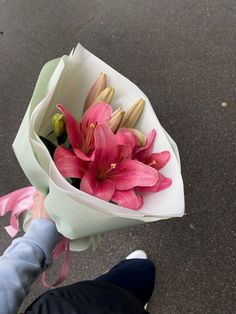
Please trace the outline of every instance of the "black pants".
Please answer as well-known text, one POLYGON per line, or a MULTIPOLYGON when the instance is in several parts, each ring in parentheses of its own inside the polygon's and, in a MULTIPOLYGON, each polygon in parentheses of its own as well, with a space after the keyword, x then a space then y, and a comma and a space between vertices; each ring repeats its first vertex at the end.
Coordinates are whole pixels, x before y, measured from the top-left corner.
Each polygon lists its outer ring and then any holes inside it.
POLYGON ((121 287, 129 291, 137 297, 141 302, 144 306, 147 303, 151 296, 154 288, 155 278, 155 267, 153 263, 149 260, 141 259, 132 259, 128 260, 124 260, 111 269, 108 273, 102 275, 95 279, 95 281, 104 281, 112 283, 121 287))
MULTIPOLYGON (((155 266, 150 260, 142 259, 131 259, 129 260, 123 260, 108 272, 96 278, 93 282, 103 282, 112 284, 111 287, 117 286, 129 292, 133 295, 144 305, 147 303, 151 296, 154 288, 155 278, 155 266)), ((52 313, 47 310, 47 308, 53 309, 55 304, 55 308, 57 307, 57 313, 75 313, 71 308, 79 308, 82 306, 82 302, 78 302, 78 296, 81 295, 81 284, 77 283, 69 286, 62 287, 48 291, 32 303, 26 311, 25 313, 52 313), (63 301, 61 306, 58 306, 60 302, 60 295, 66 296, 66 305, 63 301), (44 305, 44 299, 47 300, 44 305)), ((96 293, 90 293, 91 298, 96 298, 96 293)))

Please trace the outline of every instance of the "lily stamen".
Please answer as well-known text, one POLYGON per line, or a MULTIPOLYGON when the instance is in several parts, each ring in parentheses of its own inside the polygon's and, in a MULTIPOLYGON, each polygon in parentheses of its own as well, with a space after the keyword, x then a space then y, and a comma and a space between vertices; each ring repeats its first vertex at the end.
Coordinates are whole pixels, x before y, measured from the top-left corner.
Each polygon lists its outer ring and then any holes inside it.
POLYGON ((150 166, 157 164, 158 163, 154 160, 147 165, 150 166))
POLYGON ((115 169, 117 164, 115 163, 111 163, 110 168, 104 172, 106 173, 104 174, 107 174, 114 169, 115 169))
POLYGON ((96 126, 94 123, 91 123, 87 131, 85 142, 83 149, 84 153, 87 154, 88 152, 89 146, 91 142, 93 136, 94 130, 96 126))

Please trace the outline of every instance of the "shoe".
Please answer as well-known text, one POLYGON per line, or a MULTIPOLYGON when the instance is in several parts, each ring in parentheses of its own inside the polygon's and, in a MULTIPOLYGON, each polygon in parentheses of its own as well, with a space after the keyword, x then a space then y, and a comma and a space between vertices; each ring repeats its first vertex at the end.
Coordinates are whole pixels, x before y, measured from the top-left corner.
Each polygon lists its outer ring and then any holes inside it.
MULTIPOLYGON (((146 252, 142 250, 137 250, 133 252, 126 257, 126 260, 133 259, 146 259, 148 258, 146 252)), ((148 302, 144 307, 145 310, 147 310, 148 304, 148 302)))
POLYGON ((142 250, 137 250, 133 252, 126 257, 126 260, 131 259, 147 259, 147 255, 146 252, 145 252, 142 250))

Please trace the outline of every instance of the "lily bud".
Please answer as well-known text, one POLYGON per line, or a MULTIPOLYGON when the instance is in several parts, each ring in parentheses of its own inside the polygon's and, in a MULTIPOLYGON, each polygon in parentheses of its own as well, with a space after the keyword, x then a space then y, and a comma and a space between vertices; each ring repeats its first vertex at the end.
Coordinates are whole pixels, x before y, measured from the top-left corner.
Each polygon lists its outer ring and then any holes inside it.
POLYGON ((113 98, 115 91, 115 89, 113 87, 109 86, 101 92, 98 96, 93 103, 95 104, 96 103, 102 102, 104 103, 111 104, 111 102, 113 98))
POLYGON ((144 146, 146 142, 146 137, 144 133, 143 133, 137 129, 132 129, 132 128, 130 129, 138 139, 139 143, 140 146, 144 146))
POLYGON ((93 104, 95 100, 102 91, 106 88, 107 84, 107 78, 106 74, 102 73, 101 73, 93 85, 88 93, 86 98, 85 101, 83 110, 84 112, 93 104))
POLYGON ((119 109, 118 109, 112 113, 112 115, 110 121, 110 126, 111 130, 115 133, 118 129, 122 119, 125 113, 120 107, 119 109))
POLYGON ((143 110, 145 102, 143 99, 140 99, 134 103, 128 110, 125 114, 121 122, 120 127, 120 128, 122 127, 133 128, 136 124, 143 110))
POLYGON ((60 114, 58 113, 54 115, 52 119, 52 125, 54 132, 56 136, 57 137, 58 137, 63 134, 66 130, 66 122, 64 114, 60 114))

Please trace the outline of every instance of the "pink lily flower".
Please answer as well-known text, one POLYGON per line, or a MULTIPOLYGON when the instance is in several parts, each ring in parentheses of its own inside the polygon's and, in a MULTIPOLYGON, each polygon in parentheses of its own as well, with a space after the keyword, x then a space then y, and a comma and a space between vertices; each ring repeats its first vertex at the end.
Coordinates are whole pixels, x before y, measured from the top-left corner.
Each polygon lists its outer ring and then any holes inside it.
MULTIPOLYGON (((156 169, 157 171, 164 167, 168 162, 170 158, 170 153, 169 151, 165 151, 157 153, 152 153, 154 144, 155 136, 156 138, 156 132, 154 128, 147 136, 146 143, 143 147, 137 148, 134 154, 134 157, 138 160, 156 169)), ((158 171, 159 177, 159 178, 155 185, 151 187, 138 187, 136 190, 140 192, 158 192, 167 188, 172 184, 172 180, 171 179, 166 177, 159 172, 158 171)))
POLYGON ((80 123, 67 111, 63 105, 59 104, 58 103, 57 108, 65 115, 67 132, 69 140, 75 154, 81 159, 85 161, 89 161, 93 158, 94 142, 94 131, 98 123, 109 124, 112 112, 112 108, 110 105, 103 103, 98 103, 88 108, 88 109, 83 116, 80 123))
POLYGON ((122 206, 132 209, 138 209, 143 205, 143 200, 141 194, 136 194, 133 188, 137 186, 150 187, 156 184, 158 180, 158 172, 154 169, 136 160, 126 159, 130 153, 130 149, 129 145, 120 144, 119 139, 111 130, 109 126, 105 124, 98 124, 94 132, 94 156, 93 160, 87 161, 82 160, 76 155, 72 149, 68 149, 60 146, 56 149, 54 156, 55 164, 62 175, 67 178, 81 178, 80 190, 107 201, 112 201, 122 206))
POLYGON ((169 151, 165 151, 158 153, 152 153, 155 139, 156 135, 156 132, 154 128, 147 136, 146 142, 144 146, 136 149, 134 156, 136 159, 158 170, 159 170, 165 166, 168 162, 170 158, 170 153, 169 151))
POLYGON ((122 205, 123 203, 121 195, 123 195, 123 200, 126 194, 125 206, 129 208, 137 208, 137 204, 141 205, 140 196, 128 191, 137 186, 151 186, 155 185, 158 179, 158 173, 152 168, 136 160, 128 159, 123 158, 123 152, 127 150, 127 145, 122 145, 117 142, 116 137, 112 132, 108 125, 103 124, 99 124, 96 128, 94 132, 95 149, 94 152, 94 160, 90 161, 88 170, 83 177, 80 185, 80 189, 85 192, 107 201, 111 201, 114 194, 114 201, 122 205), (132 197, 128 197, 127 195, 132 193, 132 197), (120 193, 115 194, 116 190, 120 193))

